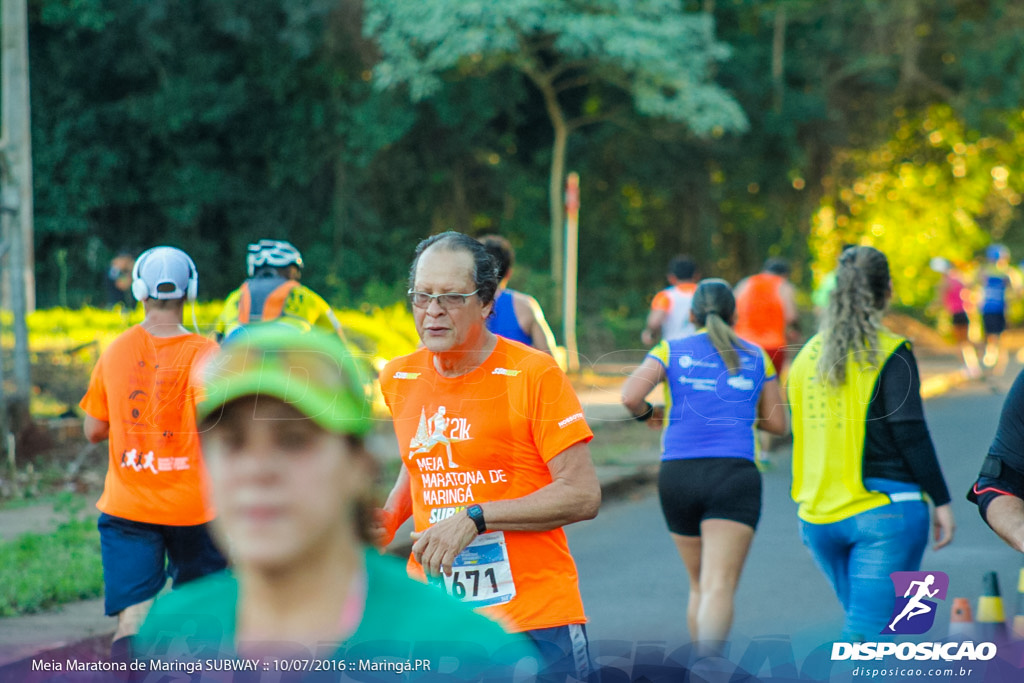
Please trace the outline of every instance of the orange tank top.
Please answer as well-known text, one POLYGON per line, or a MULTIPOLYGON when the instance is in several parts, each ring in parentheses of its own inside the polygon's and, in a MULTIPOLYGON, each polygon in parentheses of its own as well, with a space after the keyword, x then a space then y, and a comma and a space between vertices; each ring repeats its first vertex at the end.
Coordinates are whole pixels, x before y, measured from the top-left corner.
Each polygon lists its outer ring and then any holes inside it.
POLYGON ((760 273, 749 278, 744 288, 739 292, 736 302, 736 323, 734 328, 737 335, 766 349, 780 348, 786 345, 786 319, 785 310, 779 290, 783 280, 781 276, 768 273, 760 273))

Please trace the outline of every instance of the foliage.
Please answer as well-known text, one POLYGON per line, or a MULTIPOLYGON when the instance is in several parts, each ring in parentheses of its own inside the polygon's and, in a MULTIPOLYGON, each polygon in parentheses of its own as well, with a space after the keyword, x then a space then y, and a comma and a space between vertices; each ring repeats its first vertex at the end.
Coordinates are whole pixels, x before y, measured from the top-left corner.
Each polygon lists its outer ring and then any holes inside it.
POLYGON ((873 150, 847 150, 838 155, 832 194, 827 195, 815 217, 811 250, 818 255, 817 270, 820 276, 831 270, 843 243, 871 244, 888 254, 897 300, 904 305, 927 305, 939 275, 929 268, 929 260, 940 255, 954 262, 971 263, 982 246, 1001 239, 1015 222, 1020 222, 1018 210, 1024 190, 1024 126, 1015 125, 1016 131, 1004 138, 981 136, 967 129, 948 106, 934 106, 919 115, 898 110, 891 139, 873 150))
MULTIPOLYGON (((498 4, 457 0, 433 0, 411 3, 400 0, 369 0, 365 31, 375 38, 383 56, 374 69, 376 85, 383 89, 406 83, 414 101, 436 94, 445 75, 478 75, 506 66, 547 81, 559 91, 602 84, 625 92, 640 113, 686 122, 696 133, 707 134, 716 128, 743 129, 746 119, 731 97, 709 79, 712 64, 728 57, 729 49, 714 39, 711 16, 684 12, 674 0, 601 1, 584 4, 570 0, 512 0, 498 4)), ((606 106, 599 92, 590 92, 581 107, 588 116, 606 106)))
MULTIPOLYGON (((581 174, 580 321, 593 333, 580 339, 581 351, 592 354, 642 318, 650 296, 664 284, 664 263, 676 252, 691 252, 706 273, 735 280, 755 270, 768 254, 793 260, 797 285, 810 288, 808 263, 820 258, 826 270, 837 238, 809 237, 828 209, 839 218, 850 208, 841 195, 896 168, 867 158, 893 143, 920 181, 948 150, 917 133, 900 142, 893 137, 902 124, 945 110, 966 146, 992 139, 995 148, 979 152, 978 168, 944 186, 976 202, 986 163, 1010 170, 1009 188, 1017 177, 1014 150, 1024 92, 1019 37, 1024 30, 1024 5, 1014 1, 815 2, 814 0, 369 0, 351 4, 324 0, 33 0, 29 3, 38 299, 41 305, 99 303, 108 261, 120 248, 136 251, 162 242, 183 246, 197 259, 203 298, 224 297, 244 276, 244 244, 261 236, 291 239, 306 255, 305 281, 339 308, 387 307, 399 300, 412 251, 419 238, 449 227, 470 233, 501 232, 518 248, 518 274, 513 276, 543 303, 558 331, 551 221, 560 228, 560 164, 581 174), (611 311, 615 335, 604 329, 606 312, 611 311)), ((992 192, 978 211, 965 209, 978 230, 977 243, 997 239, 1023 246, 1018 207, 992 192)), ((924 192, 888 185, 904 208, 865 208, 887 224, 926 210, 924 192)), ((920 301, 933 276, 924 271, 908 301, 920 301)), ((932 245, 966 233, 935 228, 932 245)))
POLYGON ((5 617, 42 611, 62 603, 97 597, 103 592, 103 578, 99 538, 95 521, 78 519, 62 523, 53 534, 23 534, 16 540, 0 543, 0 616, 5 617))
MULTIPOLYGON (((118 308, 109 310, 88 307, 76 310, 60 308, 37 310, 28 315, 29 341, 33 363, 32 376, 39 393, 33 395, 33 414, 61 414, 76 405, 87 389, 90 374, 101 351, 130 326, 141 322, 143 314, 141 305, 129 311, 118 308)), ((336 313, 354 353, 366 359, 370 366, 377 369, 392 358, 409 353, 417 347, 418 339, 411 313, 404 304, 393 304, 386 307, 365 306, 358 310, 343 310, 336 313)), ((195 304, 195 314, 199 332, 210 335, 223 306, 223 300, 195 304)), ((5 329, 0 339, 8 349, 13 343, 10 312, 0 312, 0 325, 5 329)), ((190 305, 186 305, 186 326, 191 328, 190 305)), ((5 376, 10 377, 12 368, 5 368, 5 376)))
POLYGON ((371 0, 367 5, 365 32, 376 40, 382 57, 374 69, 374 85, 383 90, 406 84, 414 102, 437 94, 444 79, 483 76, 508 68, 522 74, 538 92, 552 130, 548 182, 551 275, 556 289, 561 290, 564 217, 562 192, 570 133, 588 124, 605 121, 626 125, 640 114, 682 123, 699 136, 746 129, 746 118, 732 97, 713 82, 713 65, 728 56, 728 48, 715 40, 711 14, 685 12, 675 0, 602 1, 583 4, 570 0, 512 0, 498 4, 457 0, 426 0, 410 4, 401 0, 371 0))
MULTIPOLYGON (((338 269, 344 256, 332 226, 334 171, 340 154, 367 155, 388 142, 393 125, 363 133, 350 120, 368 115, 360 110, 358 67, 346 42, 329 43, 323 39, 336 4, 322 0, 230 0, 212 5, 196 0, 161 0, 114 3, 91 0, 81 13, 67 9, 65 0, 38 0, 31 20, 37 248, 42 282, 56 267, 50 256, 60 247, 74 246, 70 251, 74 304, 83 303, 86 291, 98 289, 109 258, 120 248, 138 252, 158 242, 180 245, 193 254, 203 276, 204 290, 223 297, 244 274, 244 244, 262 237, 285 235, 310 248, 314 289, 329 267, 338 269)), ((385 110, 380 117, 384 124, 394 124, 396 117, 385 110)), ((46 289, 39 299, 53 301, 46 289)))

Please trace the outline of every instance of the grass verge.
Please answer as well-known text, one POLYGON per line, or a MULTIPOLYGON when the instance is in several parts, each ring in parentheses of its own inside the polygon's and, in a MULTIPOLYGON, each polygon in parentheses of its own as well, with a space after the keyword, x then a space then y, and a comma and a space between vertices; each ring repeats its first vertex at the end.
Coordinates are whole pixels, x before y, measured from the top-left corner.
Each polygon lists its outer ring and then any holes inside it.
POLYGON ((0 617, 39 612, 63 603, 98 597, 102 594, 103 578, 98 531, 94 520, 72 520, 62 524, 51 534, 25 533, 17 539, 0 544, 0 617))
POLYGON ((657 464, 660 459, 660 447, 661 431, 651 429, 632 420, 592 422, 591 425, 595 435, 590 444, 591 457, 595 465, 634 465, 657 464))

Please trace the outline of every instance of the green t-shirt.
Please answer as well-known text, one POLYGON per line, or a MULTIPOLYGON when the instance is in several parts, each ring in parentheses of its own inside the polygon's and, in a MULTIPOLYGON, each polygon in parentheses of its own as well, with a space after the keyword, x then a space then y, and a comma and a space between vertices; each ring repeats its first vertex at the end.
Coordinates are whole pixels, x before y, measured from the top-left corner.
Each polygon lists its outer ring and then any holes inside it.
POLYGON ((266 650, 298 652, 278 659, 246 660, 236 653, 236 616, 239 586, 231 572, 221 572, 189 583, 157 600, 134 643, 135 655, 149 671, 221 671, 230 666, 271 674, 286 671, 310 671, 314 680, 512 680, 514 672, 536 671, 540 657, 530 640, 520 634, 507 634, 497 623, 477 614, 439 589, 408 578, 403 562, 368 549, 365 555, 367 577, 366 600, 362 619, 354 633, 342 643, 323 643, 314 654, 298 644, 276 644, 266 650))

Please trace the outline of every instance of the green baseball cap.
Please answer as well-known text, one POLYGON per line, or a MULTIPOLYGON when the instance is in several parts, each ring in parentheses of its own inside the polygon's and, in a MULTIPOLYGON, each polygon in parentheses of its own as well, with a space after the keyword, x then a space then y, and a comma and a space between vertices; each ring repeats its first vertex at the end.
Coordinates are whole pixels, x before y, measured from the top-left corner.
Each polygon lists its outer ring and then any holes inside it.
POLYGON ((371 428, 371 404, 360 367, 338 336, 316 330, 304 332, 285 324, 267 323, 250 325, 240 329, 199 368, 200 399, 197 405, 198 420, 202 421, 217 413, 226 403, 248 396, 269 396, 280 400, 317 422, 323 429, 336 434, 364 435, 371 428))

